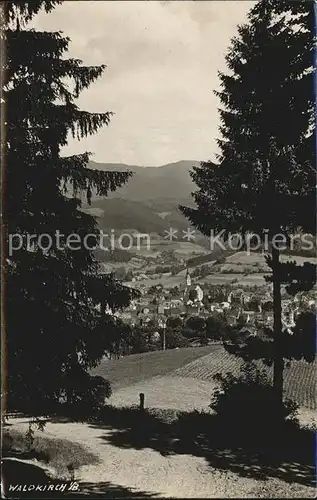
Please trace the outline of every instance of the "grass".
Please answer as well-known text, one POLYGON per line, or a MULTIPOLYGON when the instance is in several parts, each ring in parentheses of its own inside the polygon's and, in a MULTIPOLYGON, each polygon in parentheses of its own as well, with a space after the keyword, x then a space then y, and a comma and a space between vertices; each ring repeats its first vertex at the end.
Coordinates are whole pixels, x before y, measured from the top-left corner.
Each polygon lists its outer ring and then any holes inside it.
POLYGON ((85 465, 94 465, 99 463, 99 458, 79 444, 65 439, 52 439, 39 435, 34 437, 34 442, 30 448, 25 435, 26 434, 14 429, 4 429, 2 439, 2 445, 3 457, 10 456, 15 456, 24 459, 30 459, 35 458, 41 462, 46 464, 53 469, 59 479, 64 478, 70 479, 77 469, 85 465))
MULTIPOLYGON (((238 286, 243 286, 245 285, 263 287, 266 283, 263 276, 270 274, 270 270, 267 266, 264 255, 260 252, 252 252, 240 251, 226 257, 225 263, 220 266, 221 272, 216 272, 194 281, 198 283, 207 283, 215 285, 228 284, 232 284, 238 286), (231 273, 227 272, 231 269, 231 273), (247 274, 249 272, 252 274, 247 274)), ((184 273, 179 273, 173 277, 169 273, 160 278, 141 280, 137 283, 150 286, 154 284, 162 283, 166 287, 178 286, 184 282, 184 273)), ((291 261, 295 261, 299 265, 303 265, 303 263, 308 261, 315 264, 317 263, 317 258, 297 256, 282 254, 280 258, 282 262, 291 261)), ((188 266, 192 269, 197 266, 188 266)), ((181 244, 177 241, 177 245, 181 244)))
MULTIPOLYGON (((211 389, 214 375, 229 372, 238 376, 244 362, 239 358, 230 354, 220 345, 215 345, 204 347, 185 348, 174 350, 158 351, 128 356, 115 361, 103 362, 93 370, 93 374, 102 376, 110 381, 115 393, 111 400, 126 404, 138 403, 138 392, 145 392, 148 406, 156 406, 155 402, 159 402, 160 408, 167 404, 169 408, 198 406, 199 398, 205 405, 208 386, 200 383, 209 381, 211 389), (198 397, 193 397, 196 390, 198 397), (186 390, 181 390, 182 386, 186 390)), ((291 362, 284 372, 284 383, 285 397, 293 400, 301 406, 312 410, 316 410, 315 381, 317 362, 309 363, 301 360, 291 362)), ((258 360, 259 367, 268 372, 268 377, 272 379, 272 367, 266 367, 262 362, 258 360)))
MULTIPOLYGON (((251 274, 266 275, 271 273, 271 270, 266 263, 264 254, 257 252, 253 252, 249 253, 245 251, 243 252, 238 252, 226 258, 225 264, 221 265, 221 273, 226 274, 251 274)), ((306 262, 317 263, 317 259, 312 257, 305 257, 282 254, 280 257, 281 262, 295 261, 297 265, 302 265, 306 262)), ((240 282, 242 280, 238 278, 240 282)))
MULTIPOLYGON (((237 286, 249 285, 261 287, 266 285, 263 273, 252 274, 245 276, 241 273, 231 273, 225 274, 220 272, 218 273, 214 273, 198 279, 193 279, 194 283, 207 283, 211 285, 233 284, 237 286)), ((183 273, 172 276, 168 273, 159 278, 139 280, 132 286, 144 284, 148 287, 161 283, 165 288, 177 286, 184 284, 185 277, 183 273)), ((126 282, 125 284, 131 284, 126 282)))
POLYGON ((127 356, 118 360, 108 361, 102 361, 100 365, 92 370, 92 374, 101 376, 109 380, 113 389, 115 390, 158 376, 163 376, 199 358, 217 350, 220 346, 208 346, 204 347, 182 348, 163 351, 157 351, 127 356))
MULTIPOLYGON (((226 263, 241 265, 252 265, 257 264, 261 266, 266 266, 265 258, 263 253, 257 252, 252 252, 248 253, 247 251, 240 251, 242 252, 237 252, 230 256, 226 258, 226 263)), ((291 261, 295 261, 299 265, 303 265, 303 263, 308 261, 315 264, 317 263, 317 258, 309 257, 296 256, 283 254, 279 257, 282 262, 291 261)))
MULTIPOLYGON (((316 401, 316 379, 317 359, 312 363, 308 363, 302 360, 291 362, 289 367, 286 367, 284 373, 284 385, 285 397, 293 400, 300 405, 314 410, 317 408, 316 401)), ((239 358, 226 352, 222 346, 217 351, 202 358, 194 361, 174 371, 171 375, 179 377, 189 377, 204 381, 212 381, 214 376, 218 373, 224 373, 229 372, 235 375, 239 374, 243 365, 243 361, 239 358)), ((269 378, 272 380, 273 376, 273 368, 265 365, 260 361, 256 361, 259 367, 268 373, 269 378)))
POLYGON ((161 411, 165 411, 167 409, 171 411, 193 411, 194 409, 207 411, 211 401, 212 395, 216 387, 215 382, 201 380, 194 378, 164 375, 164 376, 157 377, 117 390, 110 399, 110 403, 116 407, 129 406, 133 407, 138 406, 140 393, 145 393, 145 407, 161 411))
POLYGON ((196 281, 199 283, 207 283, 211 285, 225 285, 246 286, 255 286, 262 287, 266 285, 263 273, 256 273, 248 275, 244 275, 241 273, 231 273, 226 274, 221 272, 219 273, 211 274, 196 281))

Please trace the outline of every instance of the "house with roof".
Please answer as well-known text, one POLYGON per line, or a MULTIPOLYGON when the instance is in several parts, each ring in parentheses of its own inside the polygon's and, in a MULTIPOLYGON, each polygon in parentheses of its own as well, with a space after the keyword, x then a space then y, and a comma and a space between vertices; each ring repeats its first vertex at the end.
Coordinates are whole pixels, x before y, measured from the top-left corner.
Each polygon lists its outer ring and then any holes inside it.
POLYGON ((220 308, 223 310, 227 310, 230 309, 231 303, 232 302, 225 301, 227 302, 223 302, 220 304, 220 308))
POLYGON ((236 316, 232 314, 228 314, 226 317, 226 319, 229 325, 232 326, 236 326, 238 322, 238 320, 236 316))
POLYGON ((186 313, 185 308, 184 306, 180 307, 177 307, 173 308, 170 310, 170 314, 173 316, 181 316, 181 314, 186 313))
POLYGON ((164 314, 165 312, 165 308, 163 304, 162 303, 158 305, 158 314, 164 314))
POLYGON ((245 323, 250 323, 254 322, 255 318, 255 311, 245 310, 243 310, 240 315, 240 316, 245 323))
POLYGON ((269 326, 273 325, 274 317, 273 312, 269 311, 265 311, 263 314, 265 325, 269 326))
POLYGON ((199 314, 200 310, 200 308, 199 304, 192 301, 193 300, 188 300, 186 304, 186 309, 188 314, 196 315, 199 314))
POLYGON ((183 300, 181 299, 171 299, 170 304, 171 304, 171 308, 173 308, 182 307, 183 305, 183 300))
POLYGON ((257 331, 255 327, 249 326, 244 326, 239 330, 239 334, 240 334, 246 337, 253 337, 257 336, 257 331))
POLYGON ((262 312, 256 312, 254 316, 254 318, 255 322, 260 324, 264 324, 265 321, 262 312))

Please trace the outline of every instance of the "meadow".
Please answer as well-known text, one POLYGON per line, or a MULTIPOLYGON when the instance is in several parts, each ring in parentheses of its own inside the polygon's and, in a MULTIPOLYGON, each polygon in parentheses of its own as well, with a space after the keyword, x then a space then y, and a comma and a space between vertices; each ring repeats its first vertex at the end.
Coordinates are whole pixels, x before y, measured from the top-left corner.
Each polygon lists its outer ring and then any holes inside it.
POLYGON ((219 349, 219 346, 214 345, 212 346, 183 348, 137 354, 130 355, 117 360, 103 361, 95 368, 90 373, 101 376, 109 380, 114 391, 133 384, 159 376, 163 376, 174 371, 199 358, 219 349))
MULTIPOLYGON (((192 395, 192 407, 206 407, 206 392, 211 396, 215 384, 214 377, 218 372, 224 374, 228 372, 238 376, 244 363, 240 358, 230 354, 219 344, 210 346, 175 349, 132 355, 116 360, 103 362, 93 370, 93 374, 103 376, 111 382, 114 392, 114 397, 110 401, 122 404, 136 404, 139 392, 146 392, 149 398, 149 402, 153 401, 155 406, 184 409, 184 402, 188 409, 191 404, 187 395, 188 390, 192 395), (201 396, 201 405, 198 401, 201 396)), ((316 377, 317 361, 310 363, 301 360, 291 362, 284 372, 284 385, 285 397, 293 400, 301 406, 312 410, 316 410, 316 377)), ((267 367, 261 361, 257 361, 258 366, 265 371, 270 379, 272 379, 272 367, 267 367)))
MULTIPOLYGON (((265 266, 266 264, 265 259, 265 255, 260 252, 254 252, 240 251, 242 252, 237 252, 230 256, 226 258, 226 262, 228 263, 240 265, 252 265, 257 264, 260 266, 265 266)), ((297 256, 282 254, 280 257, 281 262, 285 262, 290 260, 295 261, 299 265, 303 265, 304 262, 308 261, 314 264, 317 264, 317 258, 297 256)))
MULTIPOLYGON (((290 399, 302 406, 314 410, 317 408, 316 403, 316 381, 317 359, 312 363, 308 363, 303 360, 292 361, 285 367, 284 374, 284 397, 290 399)), ((212 381, 217 373, 223 374, 229 372, 236 376, 240 374, 244 363, 240 358, 230 354, 222 347, 215 351, 176 370, 170 375, 180 377, 189 377, 204 381, 212 381)), ((261 361, 256 361, 255 364, 268 375, 269 380, 273 380, 273 367, 268 367, 261 361)))

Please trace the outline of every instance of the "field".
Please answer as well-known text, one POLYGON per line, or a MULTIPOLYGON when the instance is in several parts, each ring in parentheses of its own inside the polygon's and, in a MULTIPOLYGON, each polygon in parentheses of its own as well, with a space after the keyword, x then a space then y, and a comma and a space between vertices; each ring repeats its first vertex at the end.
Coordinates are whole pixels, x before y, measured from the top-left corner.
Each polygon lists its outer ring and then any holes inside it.
MULTIPOLYGON (((266 285, 263 274, 259 273, 256 273, 246 276, 236 273, 225 274, 215 273, 205 276, 204 278, 192 280, 195 283, 207 283, 211 285, 223 285, 230 284, 238 287, 244 285, 261 287, 266 285)), ((149 287, 160 283, 167 288, 177 286, 184 284, 185 280, 184 273, 182 272, 174 276, 172 276, 168 273, 163 274, 161 278, 147 279, 140 280, 136 282, 139 285, 143 284, 149 287)), ((130 282, 126 282, 123 284, 135 286, 135 284, 130 282)))
POLYGON ((127 356, 118 360, 102 361, 100 365, 92 370, 91 374, 102 376, 110 381, 113 389, 115 390, 155 377, 165 375, 189 363, 218 349, 218 346, 200 347, 184 348, 162 351, 157 351, 146 353, 127 356))
MULTIPOLYGON (((93 370, 94 374, 103 376, 111 381, 114 393, 110 403, 122 405, 138 403, 138 392, 145 392, 149 406, 179 409, 202 408, 206 409, 215 385, 213 378, 216 373, 223 373, 230 372, 237 375, 240 371, 243 363, 240 359, 227 353, 220 344, 206 347, 186 348, 153 352, 128 356, 116 361, 103 362, 93 370)), ((316 403, 315 386, 317 362, 310 364, 303 361, 292 361, 290 367, 285 368, 284 387, 286 397, 295 401, 301 406, 312 410, 316 410, 316 403)), ((267 368, 263 363, 258 362, 259 367, 268 373, 269 378, 272 378, 272 368, 267 368)))
MULTIPOLYGON (((317 361, 311 364, 301 360, 302 361, 292 361, 289 367, 285 367, 284 378, 284 385, 285 397, 295 401, 300 405, 315 410, 316 408, 316 375, 317 361)), ((194 378, 204 381, 212 381, 214 376, 218 373, 224 373, 229 372, 238 375, 241 370, 243 363, 241 359, 228 353, 222 347, 216 351, 175 370, 172 374, 173 376, 194 378)), ((269 379, 272 380, 273 372, 273 367, 267 367, 259 360, 257 364, 259 368, 264 370, 268 375, 269 379)))
MULTIPOLYGON (((270 270, 266 264, 264 254, 257 252, 250 252, 242 251, 228 256, 223 264, 219 265, 214 261, 215 266, 214 272, 201 278, 196 278, 192 281, 199 284, 206 283, 213 285, 252 286, 262 287, 267 285, 264 276, 270 274, 270 270)), ((175 250, 176 254, 184 258, 188 258, 193 251, 198 251, 201 255, 210 253, 207 249, 199 248, 190 242, 168 242, 164 240, 158 241, 154 240, 151 244, 151 249, 147 251, 145 246, 136 251, 137 256, 142 257, 156 257, 164 250, 175 250)), ((171 273, 165 273, 160 277, 144 279, 137 281, 138 285, 143 285, 148 286, 160 284, 167 288, 177 286, 185 283, 185 269, 172 277, 171 273)), ((292 256, 282 254, 280 258, 282 262, 293 261, 300 265, 308 261, 314 264, 317 264, 317 258, 310 257, 292 256)), ((140 263, 136 264, 132 261, 124 264, 126 268, 138 268, 146 273, 147 269, 141 259, 140 263)), ((188 265, 190 272, 202 264, 188 265)), ((122 263, 118 263, 117 267, 122 267, 122 263)), ((130 285, 130 282, 124 285, 130 285)), ((212 264, 211 260, 208 265, 212 264)))
MULTIPOLYGON (((226 258, 226 262, 221 267, 221 272, 246 273, 253 273, 257 271, 259 273, 270 273, 270 269, 266 263, 264 253, 254 252, 249 253, 245 251, 243 252, 238 252, 226 258)), ((281 262, 295 261, 297 265, 302 265, 308 261, 314 264, 317 264, 317 259, 310 257, 293 256, 284 254, 283 253, 280 257, 281 262)))
MULTIPOLYGON (((251 286, 265 286, 264 276, 270 274, 271 270, 267 265, 265 259, 264 254, 256 252, 249 253, 245 251, 243 252, 237 252, 227 257, 225 263, 220 266, 220 272, 215 272, 198 281, 213 284, 230 284, 238 286, 248 285, 251 286)), ((307 261, 317 265, 317 258, 285 255, 283 253, 280 257, 281 262, 294 261, 299 265, 303 265, 307 261)))
POLYGON ((197 243, 182 241, 173 241, 171 242, 165 239, 157 240, 156 241, 151 239, 151 250, 155 252, 161 252, 165 250, 170 251, 174 251, 181 256, 189 256, 195 252, 199 254, 209 254, 209 249, 204 247, 197 243))
MULTIPOLYGON (((170 241, 156 233, 147 234, 148 238, 140 237, 138 244, 136 244, 129 250, 132 252, 138 257, 155 257, 165 251, 174 251, 181 256, 187 257, 194 253, 201 254, 207 254, 211 251, 198 242, 184 241, 170 241)), ((133 234, 135 229, 125 230, 126 233, 133 234)))
MULTIPOLYGON (((219 285, 248 286, 256 286, 261 287, 266 285, 264 276, 270 274, 270 270, 267 266, 263 254, 254 252, 249 253, 245 252, 238 252, 227 257, 225 263, 220 266, 220 270, 212 273, 199 279, 194 279, 195 283, 207 283, 211 285, 219 285)), ((183 271, 172 277, 169 273, 163 274, 161 278, 140 280, 138 283, 148 286, 160 283, 166 287, 172 287, 184 283, 185 277, 185 272, 183 271)), ((289 260, 294 261, 300 266, 307 261, 316 264, 317 258, 296 256, 281 255, 281 261, 285 262, 289 260)), ((194 267, 189 270, 194 270, 194 267)))
MULTIPOLYGON (((261 267, 266 265, 264 254, 257 252, 249 252, 244 251, 242 252, 238 252, 226 258, 226 262, 231 264, 244 265, 250 265, 259 264, 261 267)), ((304 262, 308 261, 314 264, 317 264, 317 258, 286 255, 282 254, 279 259, 283 262, 290 261, 288 260, 295 261, 299 265, 303 265, 304 262)))
POLYGON ((256 273, 245 276, 245 275, 234 273, 227 274, 215 273, 216 274, 211 274, 205 277, 198 280, 198 283, 207 283, 213 285, 233 285, 238 287, 247 285, 248 286, 257 286, 259 287, 267 285, 264 279, 264 275, 261 273, 256 273))

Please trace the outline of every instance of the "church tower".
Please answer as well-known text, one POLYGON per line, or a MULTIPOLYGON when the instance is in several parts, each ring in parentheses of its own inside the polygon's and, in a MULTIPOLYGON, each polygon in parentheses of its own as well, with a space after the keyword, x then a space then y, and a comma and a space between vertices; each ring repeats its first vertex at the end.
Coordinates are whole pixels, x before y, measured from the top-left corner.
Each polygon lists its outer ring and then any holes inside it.
POLYGON ((183 301, 184 305, 186 305, 189 298, 189 294, 191 286, 191 276, 190 276, 188 268, 186 268, 185 283, 185 287, 183 297, 183 301))
POLYGON ((186 289, 188 289, 191 285, 191 276, 190 276, 188 268, 186 270, 186 289))

